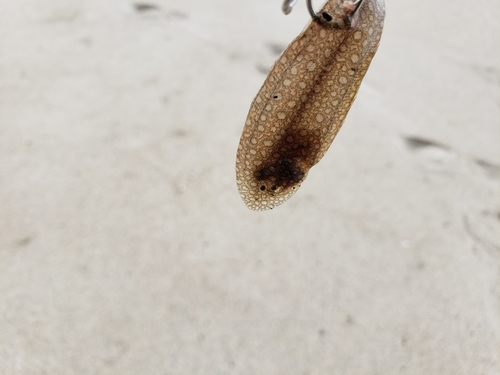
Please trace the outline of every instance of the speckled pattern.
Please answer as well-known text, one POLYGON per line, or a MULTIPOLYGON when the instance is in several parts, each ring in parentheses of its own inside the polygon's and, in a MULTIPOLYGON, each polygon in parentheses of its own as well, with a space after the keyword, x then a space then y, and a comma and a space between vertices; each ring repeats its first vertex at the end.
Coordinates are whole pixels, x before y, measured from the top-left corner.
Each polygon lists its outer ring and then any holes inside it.
POLYGON ((342 125, 355 98, 362 80, 378 47, 382 32, 385 13, 384 0, 363 0, 356 10, 353 0, 329 0, 319 14, 319 20, 312 22, 290 45, 275 63, 262 87, 252 103, 239 144, 236 161, 236 173, 239 192, 248 208, 258 211, 271 209, 281 204, 294 194, 306 177, 308 172, 325 154, 342 125))

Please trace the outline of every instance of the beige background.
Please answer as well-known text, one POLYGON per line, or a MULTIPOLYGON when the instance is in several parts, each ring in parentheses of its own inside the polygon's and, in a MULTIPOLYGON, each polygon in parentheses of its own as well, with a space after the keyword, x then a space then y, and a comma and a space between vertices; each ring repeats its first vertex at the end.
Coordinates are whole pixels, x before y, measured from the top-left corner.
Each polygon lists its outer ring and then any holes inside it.
POLYGON ((234 1, 230 0, 150 0, 151 8, 121 0, 0 0, 0 374, 282 374, 286 375, 365 374, 500 374, 500 7, 490 1, 387 0, 386 25, 381 45, 344 126, 326 157, 313 169, 297 194, 286 204, 270 212, 257 213, 247 210, 236 192, 234 166, 236 148, 250 103, 279 53, 309 22, 303 0, 288 18, 281 14, 281 0, 234 1))

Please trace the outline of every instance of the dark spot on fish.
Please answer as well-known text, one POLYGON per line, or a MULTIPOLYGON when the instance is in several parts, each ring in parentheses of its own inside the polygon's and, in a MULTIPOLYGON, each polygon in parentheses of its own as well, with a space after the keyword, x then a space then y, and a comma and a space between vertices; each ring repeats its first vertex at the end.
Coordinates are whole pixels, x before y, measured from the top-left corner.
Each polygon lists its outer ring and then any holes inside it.
POLYGON ((305 178, 309 169, 317 162, 316 157, 318 150, 315 145, 321 142, 319 136, 312 135, 303 129, 293 129, 286 132, 282 135, 280 140, 276 142, 273 148, 269 154, 269 158, 259 168, 254 171, 254 175, 257 181, 261 181, 270 192, 280 191, 286 189, 297 187, 305 178))
MULTIPOLYGON (((262 181, 266 180, 274 182, 275 189, 270 190, 276 190, 277 186, 285 188, 295 184, 301 181, 305 177, 305 173, 295 160, 287 159, 281 159, 270 165, 257 171, 255 176, 258 181, 262 181)), ((261 191, 265 190, 265 186, 261 186, 261 191)))

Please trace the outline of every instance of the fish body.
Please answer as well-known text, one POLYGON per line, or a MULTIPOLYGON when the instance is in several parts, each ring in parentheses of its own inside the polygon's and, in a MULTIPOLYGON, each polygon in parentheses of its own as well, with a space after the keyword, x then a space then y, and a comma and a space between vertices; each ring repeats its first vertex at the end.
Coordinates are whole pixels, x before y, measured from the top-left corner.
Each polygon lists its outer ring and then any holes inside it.
POLYGON ((378 47, 382 32, 385 14, 384 0, 328 0, 318 15, 298 37, 291 43, 274 64, 263 85, 251 105, 238 148, 236 160, 236 176, 239 193, 248 208, 258 211, 271 209, 283 203, 295 193, 305 179, 310 168, 319 162, 330 146, 341 127, 354 100, 362 80, 378 47))

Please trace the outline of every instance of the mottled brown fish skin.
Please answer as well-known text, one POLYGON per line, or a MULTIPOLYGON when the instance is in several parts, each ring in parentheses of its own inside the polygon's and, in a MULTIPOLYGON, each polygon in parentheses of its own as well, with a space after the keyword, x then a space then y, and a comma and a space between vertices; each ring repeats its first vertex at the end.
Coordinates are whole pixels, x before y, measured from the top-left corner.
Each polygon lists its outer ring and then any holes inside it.
POLYGON ((295 193, 311 168, 323 157, 340 129, 355 98, 362 80, 378 47, 382 32, 385 13, 384 0, 363 0, 355 11, 355 0, 329 0, 319 13, 320 18, 312 22, 290 45, 275 63, 259 92, 252 103, 239 144, 236 159, 236 176, 239 193, 249 209, 260 211, 271 209, 283 203, 295 193))

